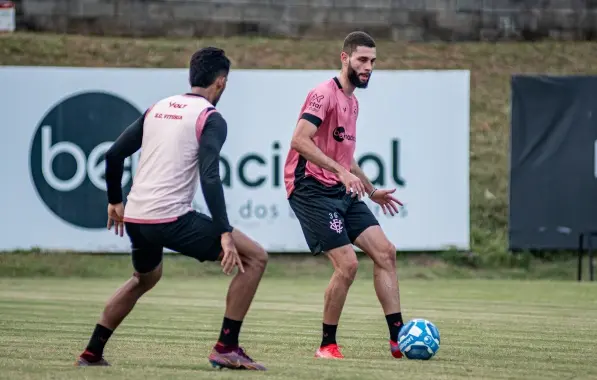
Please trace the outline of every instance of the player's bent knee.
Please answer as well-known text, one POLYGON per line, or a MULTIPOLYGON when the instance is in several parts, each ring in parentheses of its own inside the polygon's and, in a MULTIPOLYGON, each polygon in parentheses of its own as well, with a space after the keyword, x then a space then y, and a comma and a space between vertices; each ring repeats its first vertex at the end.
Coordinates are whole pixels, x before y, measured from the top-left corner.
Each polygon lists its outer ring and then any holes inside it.
POLYGON ((346 275, 350 281, 354 281, 355 278, 358 270, 359 265, 358 260, 355 259, 348 262, 345 269, 346 275))
POLYGON ((380 261, 379 265, 383 267, 383 268, 392 269, 396 267, 396 248, 391 242, 387 242, 381 250, 380 255, 380 261))
POLYGON ((337 267, 335 271, 338 277, 340 277, 345 284, 349 285, 353 283, 356 277, 358 269, 358 260, 349 261, 337 267))
POLYGON ((259 271, 264 271, 268 261, 269 257, 267 252, 262 246, 255 242, 252 242, 251 246, 247 249, 243 251, 239 251, 240 256, 241 254, 241 259, 245 265, 254 268, 259 271))
POLYGON ((254 266, 255 266, 261 270, 265 270, 269 257, 268 253, 267 252, 264 248, 257 244, 257 248, 255 254, 251 257, 254 266))
POLYGON ((232 233, 238 251, 244 264, 264 269, 268 261, 268 255, 265 249, 261 245, 235 228, 232 233))
POLYGON ((354 250, 349 246, 343 246, 345 247, 340 247, 327 252, 327 255, 333 264, 336 276, 340 278, 348 284, 353 282, 357 273, 359 264, 354 250))
POLYGON ((355 257, 350 259, 344 260, 335 267, 336 271, 341 278, 347 283, 352 283, 356 277, 358 270, 359 265, 358 261, 355 257))
POLYGON ((161 263, 158 267, 150 272, 144 273, 134 272, 134 276, 137 280, 137 286, 144 292, 146 292, 153 288, 160 280, 162 276, 162 267, 161 263))

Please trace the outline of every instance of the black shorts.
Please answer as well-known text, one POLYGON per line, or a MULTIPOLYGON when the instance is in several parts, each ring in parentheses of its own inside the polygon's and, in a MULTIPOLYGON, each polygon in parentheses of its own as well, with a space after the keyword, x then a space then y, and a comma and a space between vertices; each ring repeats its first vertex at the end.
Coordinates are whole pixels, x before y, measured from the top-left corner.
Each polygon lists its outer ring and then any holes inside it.
POLYGON ((371 226, 379 225, 378 221, 369 208, 364 202, 346 193, 345 187, 341 185, 327 187, 316 180, 308 177, 298 182, 289 199, 289 203, 299 222, 309 248, 314 255, 336 248, 353 243, 362 232, 371 226))
POLYGON ((125 222, 126 231, 131 241, 133 266, 138 273, 147 273, 153 270, 161 263, 163 255, 163 249, 166 248, 201 261, 216 261, 222 250, 219 233, 214 229, 211 218, 196 211, 192 211, 179 217, 176 221, 156 224, 145 224, 125 222))

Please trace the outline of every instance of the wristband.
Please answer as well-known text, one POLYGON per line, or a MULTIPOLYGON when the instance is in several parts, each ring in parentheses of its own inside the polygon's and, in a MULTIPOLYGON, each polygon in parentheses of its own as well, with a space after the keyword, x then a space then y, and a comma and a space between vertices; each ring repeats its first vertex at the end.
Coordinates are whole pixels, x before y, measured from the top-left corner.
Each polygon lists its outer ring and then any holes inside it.
POLYGON ((370 199, 373 195, 378 189, 376 188, 374 188, 369 195, 369 197, 370 199))

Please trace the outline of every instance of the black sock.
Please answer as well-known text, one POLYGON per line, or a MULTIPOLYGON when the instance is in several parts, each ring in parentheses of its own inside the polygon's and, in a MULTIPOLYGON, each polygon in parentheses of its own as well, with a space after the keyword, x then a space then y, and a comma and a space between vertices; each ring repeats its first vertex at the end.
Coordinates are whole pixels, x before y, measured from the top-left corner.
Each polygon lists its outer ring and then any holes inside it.
POLYGON ((386 315, 386 319, 388 326, 390 335, 390 339, 395 342, 397 342, 399 333, 402 326, 403 326, 403 322, 402 315, 401 313, 396 313, 392 314, 386 315))
POLYGON ((220 334, 219 338, 219 342, 227 346, 238 346, 239 335, 242 323, 242 321, 237 321, 229 319, 224 317, 220 334))
POLYGON ((335 344, 336 342, 336 337, 337 325, 330 325, 323 323, 323 329, 321 347, 326 346, 324 345, 335 344))
POLYGON ((108 340, 112 336, 113 331, 97 323, 90 340, 86 349, 86 351, 94 355, 97 360, 101 359, 103 355, 104 348, 108 340))

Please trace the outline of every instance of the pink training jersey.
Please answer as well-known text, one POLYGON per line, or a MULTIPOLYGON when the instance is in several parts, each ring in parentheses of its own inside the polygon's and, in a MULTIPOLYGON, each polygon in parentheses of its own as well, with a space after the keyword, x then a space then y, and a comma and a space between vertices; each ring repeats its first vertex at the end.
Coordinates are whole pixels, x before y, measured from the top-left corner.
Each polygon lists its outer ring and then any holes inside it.
MULTIPOLYGON (((348 96, 343 92, 341 84, 337 78, 333 78, 319 85, 310 91, 301 109, 299 119, 305 119, 314 124, 318 127, 313 139, 318 148, 326 155, 348 170, 350 169, 356 146, 356 123, 359 111, 358 101, 354 95, 348 96)), ((333 173, 309 162, 294 149, 290 149, 285 163, 284 174, 285 185, 288 198, 292 194, 296 182, 306 177, 312 177, 327 187, 339 184, 339 178, 333 173)))
POLYGON ((143 124, 143 130, 140 159, 125 209, 125 221, 139 223, 160 223, 169 222, 192 210, 192 202, 198 187, 198 163, 199 141, 208 116, 214 112, 216 108, 203 97, 188 95, 176 95, 160 101, 147 111, 143 124))

